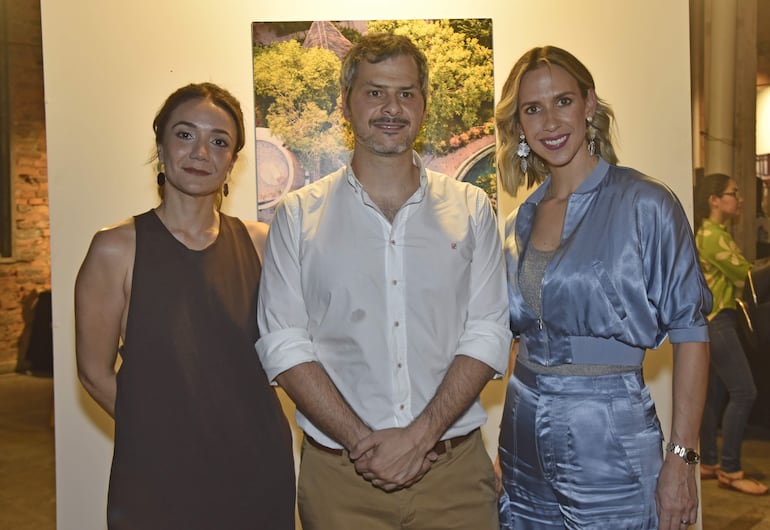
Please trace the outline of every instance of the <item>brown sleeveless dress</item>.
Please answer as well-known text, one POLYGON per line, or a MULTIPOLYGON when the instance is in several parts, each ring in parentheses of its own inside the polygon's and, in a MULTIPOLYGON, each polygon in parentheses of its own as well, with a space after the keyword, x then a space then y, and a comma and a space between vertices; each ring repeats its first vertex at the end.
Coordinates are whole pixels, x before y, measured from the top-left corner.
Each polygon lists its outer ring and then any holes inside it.
POLYGON ((269 384, 253 347, 258 337, 256 306, 261 265, 246 228, 238 219, 221 214, 220 232, 214 244, 199 252, 188 249, 167 230, 153 210, 135 217, 136 247, 132 290, 121 366, 118 373, 115 418, 115 443, 108 499, 108 525, 111 530, 187 530, 294 529, 295 486, 291 433, 275 393, 269 384))

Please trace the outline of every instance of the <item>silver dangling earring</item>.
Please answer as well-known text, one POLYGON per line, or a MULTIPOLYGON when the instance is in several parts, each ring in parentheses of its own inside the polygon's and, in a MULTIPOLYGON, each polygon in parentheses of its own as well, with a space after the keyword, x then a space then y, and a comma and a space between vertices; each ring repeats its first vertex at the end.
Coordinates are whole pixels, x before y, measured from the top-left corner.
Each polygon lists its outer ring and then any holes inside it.
POLYGON ((222 192, 224 197, 227 197, 229 194, 229 187, 227 182, 225 182, 223 186, 223 188, 222 192))
POLYGON ((527 158, 531 151, 530 147, 526 141, 525 136, 522 131, 519 136, 520 141, 518 145, 517 151, 517 155, 520 159, 520 165, 522 173, 526 173, 528 168, 528 163, 527 158))
POLYGON ((586 118, 589 135, 588 150, 590 156, 595 156, 596 148, 596 131, 592 124, 593 117, 590 116, 586 118))

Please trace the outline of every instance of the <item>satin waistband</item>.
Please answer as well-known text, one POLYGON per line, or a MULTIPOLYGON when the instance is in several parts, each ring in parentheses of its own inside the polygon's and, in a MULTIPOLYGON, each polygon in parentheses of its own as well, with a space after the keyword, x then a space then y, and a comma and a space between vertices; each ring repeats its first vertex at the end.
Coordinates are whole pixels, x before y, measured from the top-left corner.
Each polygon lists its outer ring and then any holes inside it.
MULTIPOLYGON (((571 358, 571 363, 559 363, 566 364, 614 365, 640 368, 647 349, 628 345, 614 339, 610 339, 582 336, 573 336, 568 338, 569 352, 554 352, 552 357, 571 358), (566 356, 561 353, 566 353, 566 356)), ((522 335, 519 345, 519 354, 525 358, 530 359, 528 352, 526 335, 522 335)))

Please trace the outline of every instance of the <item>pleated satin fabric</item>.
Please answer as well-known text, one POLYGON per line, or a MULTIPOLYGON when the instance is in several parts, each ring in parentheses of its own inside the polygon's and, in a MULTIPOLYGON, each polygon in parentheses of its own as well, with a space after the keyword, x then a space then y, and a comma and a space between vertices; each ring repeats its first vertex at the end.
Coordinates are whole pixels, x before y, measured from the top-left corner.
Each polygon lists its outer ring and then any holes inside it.
POLYGON ((501 528, 505 530, 520 529, 656 529, 658 524, 655 500, 657 478, 662 462, 662 434, 653 403, 639 371, 599 376, 557 376, 536 374, 518 364, 509 382, 500 435, 500 461, 503 472, 504 491, 499 502, 501 528))
MULTIPOLYGON (((706 317, 711 308, 711 296, 702 275, 690 225, 678 199, 664 184, 631 169, 613 166, 600 159, 595 169, 569 199, 561 242, 545 271, 542 287, 542 314, 541 319, 524 300, 518 285, 521 255, 527 247, 537 205, 550 184, 550 177, 507 220, 505 244, 512 332, 526 342, 531 360, 544 365, 573 363, 572 343, 585 337, 613 340, 635 348, 656 348, 668 334, 672 342, 708 341, 706 317)), ((606 364, 625 364, 608 357, 606 364)))
POLYGON ((519 284, 521 262, 528 245, 538 203, 550 185, 550 177, 507 220, 505 245, 511 326, 532 371, 519 362, 509 383, 502 420, 499 449, 505 489, 500 501, 501 528, 537 529, 568 528, 580 529, 657 528, 654 491, 662 461, 662 436, 653 403, 642 378, 641 365, 646 349, 658 347, 667 336, 672 343, 708 341, 707 316, 713 303, 701 271, 691 228, 677 196, 665 185, 632 169, 614 166, 600 158, 594 170, 569 198, 560 244, 546 267, 541 285, 542 305, 539 314, 523 300, 519 284), (567 365, 590 365, 603 375, 579 375, 567 365), (558 365, 560 375, 545 372, 558 365))

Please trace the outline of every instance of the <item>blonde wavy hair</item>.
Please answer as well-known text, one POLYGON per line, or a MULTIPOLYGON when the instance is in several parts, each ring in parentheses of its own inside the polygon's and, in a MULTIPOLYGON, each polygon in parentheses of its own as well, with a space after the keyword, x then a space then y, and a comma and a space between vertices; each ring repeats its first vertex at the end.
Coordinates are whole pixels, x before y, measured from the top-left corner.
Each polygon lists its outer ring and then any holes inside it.
MULTIPOLYGON (((522 171, 517 151, 519 142, 519 91, 521 80, 526 73, 544 66, 559 65, 576 80, 582 96, 587 97, 589 89, 595 89, 593 77, 585 66, 575 56, 563 49, 553 46, 544 46, 530 49, 514 65, 504 85, 500 101, 495 109, 495 117, 497 132, 496 164, 503 189, 511 195, 515 195, 521 185, 526 181, 526 186, 530 187, 543 181, 550 171, 547 165, 532 149, 527 157, 527 172, 522 171)), ((593 133, 597 153, 610 163, 616 164, 618 160, 612 142, 614 127, 614 114, 609 105, 597 96, 596 111, 590 124, 586 129, 586 140, 593 133)))

